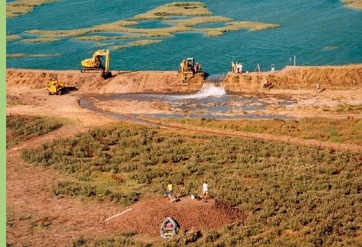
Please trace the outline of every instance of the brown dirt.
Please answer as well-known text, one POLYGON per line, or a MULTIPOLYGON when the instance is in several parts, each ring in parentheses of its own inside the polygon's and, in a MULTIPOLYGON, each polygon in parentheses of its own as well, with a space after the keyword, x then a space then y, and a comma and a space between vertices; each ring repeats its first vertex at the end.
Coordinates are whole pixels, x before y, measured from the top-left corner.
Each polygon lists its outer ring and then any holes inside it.
MULTIPOLYGON (((169 92, 188 93, 198 91, 202 84, 201 78, 195 78, 186 83, 181 82, 176 72, 113 72, 114 77, 105 81, 97 74, 74 71, 51 71, 7 69, 7 114, 35 115, 52 116, 68 119, 67 123, 60 129, 46 135, 29 140, 7 150, 7 194, 6 198, 7 212, 7 243, 17 246, 70 246, 73 241, 81 236, 85 238, 110 237, 121 231, 134 231, 148 240, 163 241, 159 237, 159 226, 165 216, 173 216, 180 224, 183 230, 217 229, 224 225, 245 219, 245 214, 211 200, 205 203, 185 197, 179 202, 172 204, 162 197, 143 200, 129 207, 125 208, 109 203, 102 203, 65 197, 60 199, 51 192, 51 185, 64 178, 54 170, 33 166, 22 161, 19 156, 20 151, 25 148, 37 146, 61 136, 69 137, 97 126, 109 125, 119 120, 89 111, 79 106, 79 98, 84 94, 139 92, 169 92), (57 75, 58 79, 65 82, 70 92, 61 96, 47 96, 46 84, 52 75, 57 75), (130 208, 132 209, 122 215, 108 221, 104 220, 130 208)), ((321 93, 314 92, 314 81, 299 90, 282 88, 282 74, 286 73, 288 77, 292 77, 290 73, 282 71, 274 83, 280 87, 265 92, 255 85, 260 85, 259 76, 268 76, 268 74, 252 75, 254 84, 249 87, 244 86, 237 88, 235 80, 226 84, 235 91, 245 91, 269 97, 271 101, 278 95, 305 99, 297 108, 276 110, 288 115, 303 117, 312 116, 329 116, 320 109, 327 105, 331 105, 337 102, 362 103, 362 80, 357 78, 361 72, 360 66, 353 71, 356 78, 348 89, 341 89, 339 84, 335 87, 331 86, 321 93)), ((149 113, 163 111, 163 106, 144 103, 140 105, 134 102, 130 104, 121 104, 113 102, 109 105, 103 106, 110 110, 122 107, 124 114, 142 110, 149 113)), ((279 139, 270 135, 247 136, 241 133, 240 137, 274 139, 279 139)), ((222 133, 199 129, 194 130, 222 134, 233 135, 233 133, 222 133)), ((279 138, 282 141, 304 142, 303 140, 285 139, 279 138)), ((346 145, 343 149, 352 149, 357 148, 346 145)), ((354 118, 361 118, 361 114, 353 114, 354 118)), ((312 142, 305 145, 324 145, 312 142)), ((348 117, 341 114, 333 117, 348 117)))
POLYGON ((214 200, 209 200, 206 202, 191 199, 190 197, 181 197, 179 202, 171 203, 165 198, 157 198, 144 200, 131 206, 125 210, 131 209, 123 214, 106 222, 114 221, 113 223, 116 227, 118 231, 134 231, 138 233, 145 234, 152 236, 159 236, 160 232, 159 226, 164 219, 169 216, 177 220, 177 221, 184 231, 188 231, 194 229, 218 229, 223 226, 238 221, 243 221, 246 217, 246 215, 238 210, 214 200))

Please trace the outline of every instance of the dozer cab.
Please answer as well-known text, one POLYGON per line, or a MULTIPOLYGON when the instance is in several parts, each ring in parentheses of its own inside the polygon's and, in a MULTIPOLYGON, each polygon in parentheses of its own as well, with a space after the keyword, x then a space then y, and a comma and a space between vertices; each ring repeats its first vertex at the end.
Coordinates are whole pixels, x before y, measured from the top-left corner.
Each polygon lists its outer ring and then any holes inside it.
POLYGON ((110 56, 110 52, 107 48, 107 50, 99 50, 95 52, 94 53, 92 58, 81 60, 81 64, 83 67, 81 71, 83 74, 83 72, 92 71, 101 71, 101 76, 105 79, 109 79, 112 75, 110 71, 109 72, 110 56), (102 60, 104 57, 105 61, 103 62, 102 60))
POLYGON ((57 78, 58 77, 52 77, 48 84, 48 94, 51 95, 55 95, 53 94, 60 95, 62 94, 64 89, 65 89, 65 83, 63 82, 59 82, 57 78))
POLYGON ((204 77, 204 73, 202 69, 202 65, 198 63, 195 63, 194 58, 186 58, 181 61, 180 67, 180 71, 182 76, 185 81, 186 79, 188 74, 191 74, 192 76, 196 74, 200 74, 204 77))

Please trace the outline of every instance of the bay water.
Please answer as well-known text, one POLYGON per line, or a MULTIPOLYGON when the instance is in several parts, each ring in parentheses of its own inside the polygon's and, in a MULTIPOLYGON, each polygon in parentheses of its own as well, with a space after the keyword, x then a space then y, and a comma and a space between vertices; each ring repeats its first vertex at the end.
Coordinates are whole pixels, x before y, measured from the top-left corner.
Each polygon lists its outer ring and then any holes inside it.
MULTIPOLYGON (((203 33, 191 32, 176 33, 173 37, 152 38, 163 42, 148 45, 131 47, 119 50, 111 50, 111 70, 178 70, 182 58, 192 57, 203 65, 203 69, 212 75, 230 72, 231 61, 242 62, 244 71, 255 71, 259 68, 263 71, 270 70, 270 65, 275 64, 277 71, 288 65, 338 65, 358 63, 362 63, 362 10, 358 10, 347 8, 338 0, 296 0, 292 1, 284 0, 225 0, 221 1, 206 0, 202 1, 215 16, 221 16, 231 18, 235 21, 252 21, 279 24, 281 27, 257 31, 242 30, 224 33, 222 36, 210 37, 203 33)), ((166 3, 173 2, 163 0, 143 1, 125 0, 121 1, 111 0, 106 1, 84 0, 62 0, 35 7, 32 12, 15 17, 7 18, 6 27, 6 35, 17 35, 23 38, 37 38, 26 32, 30 30, 67 30, 92 27, 96 25, 109 23, 130 18, 154 9, 166 3)), ((111 45, 110 41, 77 41, 69 37, 65 37, 58 41, 33 43, 25 42, 20 39, 13 40, 9 39, 6 47, 8 68, 52 69, 56 70, 81 69, 80 60, 91 57, 93 52, 99 49, 107 49, 111 45), (53 56, 36 55, 38 54, 57 54, 53 56), (26 54, 23 56, 10 56, 13 54, 26 54)), ((158 21, 140 23, 141 28, 154 28, 162 24, 158 21)), ((107 35, 121 35, 116 33, 107 33, 107 35)), ((120 44, 125 41, 119 40, 120 44)))

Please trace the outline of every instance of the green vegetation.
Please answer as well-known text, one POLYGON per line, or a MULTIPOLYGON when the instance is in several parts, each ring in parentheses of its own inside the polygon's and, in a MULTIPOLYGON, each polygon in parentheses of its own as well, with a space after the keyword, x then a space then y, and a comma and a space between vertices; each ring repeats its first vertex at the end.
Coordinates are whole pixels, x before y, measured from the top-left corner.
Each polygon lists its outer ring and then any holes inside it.
POLYGON ((360 113, 362 110, 362 105, 358 105, 344 104, 339 104, 337 107, 337 112, 354 113, 360 113))
POLYGON ((40 117, 27 116, 11 115, 6 116, 6 144, 7 148, 15 145, 23 141, 28 140, 35 136, 43 135, 61 127, 62 123, 58 120, 48 118, 40 117))
MULTIPOLYGON (((321 148, 316 146, 301 146, 273 141, 240 138, 180 131, 122 123, 115 127, 97 128, 68 139, 60 138, 39 147, 24 150, 20 156, 30 163, 56 169, 68 177, 52 186, 54 195, 85 198, 90 200, 109 201, 123 205, 129 205, 142 198, 162 196, 168 179, 172 179, 176 189, 183 187, 189 192, 198 191, 203 179, 208 179, 211 195, 216 199, 238 208, 248 214, 246 221, 226 226, 216 231, 181 232, 175 239, 160 242, 156 245, 150 243, 146 246, 340 246, 361 246, 362 220, 362 157, 360 153, 321 148)), ((260 129, 262 133, 281 128, 279 132, 297 136, 295 128, 299 128, 299 136, 306 130, 308 136, 315 132, 308 130, 307 126, 317 129, 323 126, 320 122, 328 122, 328 120, 314 119, 290 122, 278 120, 270 121, 246 121, 250 125, 242 125, 242 121, 222 122, 203 119, 199 120, 182 120, 189 124, 209 126, 226 129, 260 129)), ((129 246, 145 246, 134 241, 131 234, 124 234, 111 238, 87 239, 81 235, 72 246, 121 246, 114 244, 119 241, 129 246)), ((350 139, 340 128, 341 123, 331 120, 328 132, 331 138, 338 136, 339 140, 350 139)), ((345 128, 355 128, 360 134, 362 123, 353 119, 345 128)))
MULTIPOLYGON (((252 120, 227 120, 207 119, 203 118, 201 119, 167 119, 166 122, 190 125, 191 126, 196 126, 205 127, 218 130, 227 130, 239 132, 262 133, 284 136, 294 137, 304 139, 311 139, 323 141, 339 142, 344 143, 361 145, 362 135, 362 119, 335 119, 313 118, 306 118, 299 120, 278 120, 280 119, 258 121, 252 120)), ((348 108, 356 111, 361 111, 361 106, 340 105, 341 112, 348 108)))
POLYGON ((132 232, 127 232, 125 233, 120 233, 115 236, 112 238, 107 238, 97 239, 93 241, 92 242, 92 243, 83 236, 81 236, 75 240, 73 240, 72 246, 75 247, 81 247, 90 246, 94 247, 105 246, 117 247, 132 246, 137 246, 142 247, 153 246, 151 245, 146 245, 143 243, 139 241, 135 241, 130 238, 131 237, 136 234, 132 232))

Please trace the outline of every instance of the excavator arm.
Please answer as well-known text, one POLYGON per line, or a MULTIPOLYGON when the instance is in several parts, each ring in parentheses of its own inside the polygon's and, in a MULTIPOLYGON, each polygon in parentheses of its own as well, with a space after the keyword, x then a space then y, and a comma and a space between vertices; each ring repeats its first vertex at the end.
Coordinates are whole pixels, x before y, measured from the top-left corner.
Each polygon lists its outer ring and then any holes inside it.
POLYGON ((110 52, 107 48, 107 50, 99 50, 95 52, 94 53, 92 58, 81 60, 81 64, 84 68, 80 71, 83 72, 90 70, 101 70, 102 72, 102 77, 106 79, 110 77, 111 77, 111 72, 109 71, 110 59, 110 52), (104 57, 105 59, 105 63, 103 66, 101 58, 104 57))

